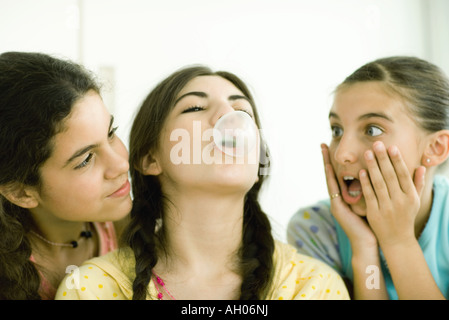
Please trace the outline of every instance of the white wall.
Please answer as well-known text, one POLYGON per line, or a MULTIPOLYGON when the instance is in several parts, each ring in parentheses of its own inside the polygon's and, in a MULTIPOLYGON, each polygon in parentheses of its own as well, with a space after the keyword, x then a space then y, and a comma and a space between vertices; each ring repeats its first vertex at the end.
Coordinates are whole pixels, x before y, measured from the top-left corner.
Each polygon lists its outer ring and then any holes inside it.
POLYGON ((133 114, 144 97, 156 83, 176 69, 189 64, 200 63, 234 72, 246 81, 252 89, 262 116, 264 131, 273 155, 273 170, 268 184, 262 195, 262 205, 273 221, 276 237, 285 239, 285 227, 290 217, 299 207, 307 205, 327 196, 319 144, 330 140, 327 118, 333 88, 356 68, 369 61, 387 55, 413 55, 439 63, 449 73, 448 40, 440 47, 441 39, 447 37, 447 24, 449 12, 445 0, 230 0, 222 1, 200 0, 166 0, 162 1, 142 0, 0 0, 0 52, 12 50, 29 50, 56 53, 81 62, 110 81, 112 90, 105 91, 105 97, 120 126, 118 134, 127 142, 133 114))
POLYGON ((55 0, 0 0, 0 52, 16 50, 17 51, 40 51, 64 57, 75 59, 77 58, 79 44, 78 41, 78 25, 76 17, 77 4, 77 0, 65 0, 61 1, 55 0))

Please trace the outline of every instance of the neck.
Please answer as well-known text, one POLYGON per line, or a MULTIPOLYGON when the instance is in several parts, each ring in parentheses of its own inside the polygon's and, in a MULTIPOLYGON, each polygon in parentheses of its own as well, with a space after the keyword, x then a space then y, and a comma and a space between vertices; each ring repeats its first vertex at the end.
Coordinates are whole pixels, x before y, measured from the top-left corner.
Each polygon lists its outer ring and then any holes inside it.
MULTIPOLYGON (((39 236, 36 236, 31 233, 33 238, 33 243, 38 247, 55 252, 59 252, 72 247, 67 247, 49 244, 49 242, 64 244, 69 244, 73 241, 79 241, 81 232, 86 230, 88 223, 84 222, 62 220, 53 216, 47 216, 40 214, 35 214, 32 212, 34 224, 32 231, 39 236), (43 240, 42 238, 46 239, 47 241, 43 240)), ((80 242, 85 240, 84 238, 80 242)))
POLYGON ((415 234, 418 240, 430 216, 433 200, 433 184, 434 174, 429 174, 426 178, 424 190, 423 190, 420 201, 421 201, 420 210, 419 208, 418 214, 415 220, 415 234))
POLYGON ((207 270, 223 270, 223 266, 229 270, 235 268, 237 254, 241 244, 243 223, 244 196, 235 196, 223 197, 223 195, 215 197, 211 196, 194 199, 191 194, 189 197, 176 197, 176 202, 167 206, 164 223, 166 240, 166 260, 163 255, 160 260, 166 270, 177 273, 181 269, 189 274, 203 273, 207 270))

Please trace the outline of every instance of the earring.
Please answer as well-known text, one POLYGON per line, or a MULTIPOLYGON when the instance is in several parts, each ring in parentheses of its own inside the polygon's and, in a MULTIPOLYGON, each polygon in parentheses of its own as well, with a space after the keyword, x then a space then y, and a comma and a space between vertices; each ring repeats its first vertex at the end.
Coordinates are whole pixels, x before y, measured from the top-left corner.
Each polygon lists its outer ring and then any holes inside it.
POLYGON ((429 158, 427 158, 426 161, 428 163, 430 163, 431 159, 429 158))

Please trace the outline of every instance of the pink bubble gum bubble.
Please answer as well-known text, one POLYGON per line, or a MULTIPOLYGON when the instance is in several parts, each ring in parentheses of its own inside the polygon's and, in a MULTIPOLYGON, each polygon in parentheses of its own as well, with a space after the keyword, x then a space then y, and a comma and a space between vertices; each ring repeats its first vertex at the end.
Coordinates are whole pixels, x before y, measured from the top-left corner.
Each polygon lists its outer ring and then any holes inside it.
POLYGON ((226 114, 217 121, 214 127, 213 135, 216 146, 225 154, 235 157, 243 157, 251 151, 255 145, 257 140, 257 129, 253 119, 252 119, 250 115, 242 111, 234 111, 226 114))

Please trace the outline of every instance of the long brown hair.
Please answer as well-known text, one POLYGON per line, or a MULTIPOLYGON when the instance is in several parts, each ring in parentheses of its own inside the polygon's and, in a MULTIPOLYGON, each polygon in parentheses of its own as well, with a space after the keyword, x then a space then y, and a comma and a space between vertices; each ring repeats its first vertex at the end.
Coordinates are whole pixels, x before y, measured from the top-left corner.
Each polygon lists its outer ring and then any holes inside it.
MULTIPOLYGON (((260 129, 260 121, 254 104, 254 100, 246 85, 238 77, 231 73, 222 71, 214 72, 203 66, 194 66, 179 70, 161 82, 151 91, 142 104, 135 118, 130 135, 130 170, 134 200, 130 223, 124 234, 124 242, 133 249, 136 261, 135 271, 136 275, 133 284, 133 299, 145 299, 153 268, 158 260, 156 249, 156 244, 164 244, 164 227, 157 228, 158 221, 164 219, 164 201, 170 201, 164 198, 158 178, 154 176, 146 176, 141 173, 142 160, 148 153, 157 149, 165 120, 173 107, 178 94, 191 79, 200 76, 213 75, 223 77, 232 83, 251 101, 255 114, 255 120, 260 129)), ((267 174, 261 170, 270 166, 268 152, 265 143, 261 143, 261 158, 260 162, 259 179, 245 196, 243 226, 243 240, 239 254, 241 275, 243 279, 241 287, 240 299, 259 299, 263 297, 270 282, 273 265, 274 240, 271 233, 271 227, 268 218, 261 208, 258 199, 259 193, 267 174)))
MULTIPOLYGON (((93 78, 84 68, 72 62, 59 59, 41 53, 8 52, 0 55, 0 186, 25 185, 39 188, 41 183, 39 169, 52 154, 52 139, 63 127, 63 122, 69 115, 74 104, 90 90, 100 91, 93 78)), ((29 211, 13 204, 0 194, 0 299, 39 299, 40 275, 31 260, 31 245, 27 235, 33 223, 29 211)))

